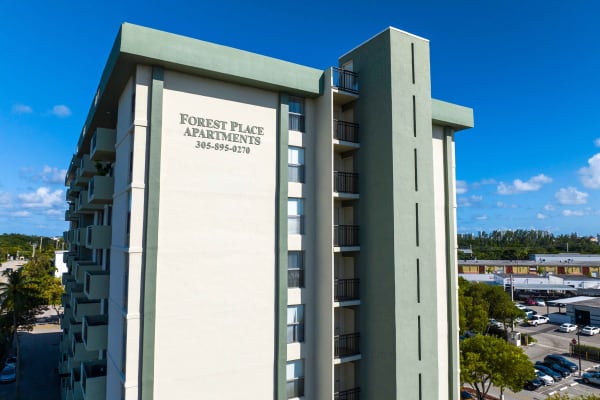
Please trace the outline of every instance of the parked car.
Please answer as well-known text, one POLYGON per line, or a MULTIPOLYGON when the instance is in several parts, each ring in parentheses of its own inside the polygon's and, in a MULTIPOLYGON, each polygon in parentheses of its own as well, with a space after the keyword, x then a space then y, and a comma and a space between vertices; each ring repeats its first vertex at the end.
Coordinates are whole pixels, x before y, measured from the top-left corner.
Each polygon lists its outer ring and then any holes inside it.
POLYGON ((592 383, 596 384, 600 384, 600 372, 584 372, 582 376, 583 382, 587 384, 592 383))
POLYGON ((569 369, 572 372, 574 372, 578 370, 578 369, 577 365, 563 356, 556 354, 548 354, 544 359, 544 361, 551 362, 558 364, 564 367, 569 369))
POLYGON ((16 379, 16 367, 12 365, 8 365, 4 367, 0 373, 0 383, 5 383, 14 382, 16 379))
POLYGON ((473 396, 468 391, 464 390, 462 391, 461 392, 461 399, 473 399, 473 396))
POLYGON ((538 306, 546 306, 545 300, 541 299, 538 298, 538 299, 533 300, 535 301, 535 305, 538 306))
POLYGON ((552 377, 555 382, 561 381, 563 377, 562 376, 561 374, 549 368, 544 365, 540 365, 536 364, 535 368, 549 376, 552 377))
POLYGON ((546 361, 536 361, 536 366, 542 365, 547 367, 559 373, 564 377, 568 377, 571 373, 570 369, 569 369, 558 364, 554 362, 546 361))
POLYGON ((5 366, 10 365, 12 365, 16 367, 17 357, 13 355, 9 355, 11 356, 8 356, 5 362, 5 366))
POLYGON ((536 326, 540 324, 548 323, 549 322, 549 318, 545 316, 541 315, 534 315, 529 319, 528 323, 529 325, 536 326))
POLYGON ((526 306, 522 304, 518 303, 516 303, 515 306, 520 310, 524 311, 526 310, 526 306))
POLYGON ((545 384, 538 378, 534 378, 534 379, 527 381, 524 387, 525 387, 525 389, 533 391, 534 390, 540 387, 545 384))
POLYGON ((531 298, 530 298, 526 300, 526 305, 536 305, 536 303, 535 299, 531 298))
POLYGON ((559 331, 568 333, 571 332, 575 332, 577 329, 577 325, 569 323, 564 323, 560 325, 559 330, 559 331))
POLYGON ((504 329, 504 327, 503 323, 494 319, 489 319, 488 324, 488 326, 492 326, 500 329, 504 329))
POLYGON ((537 315, 538 314, 537 311, 527 308, 524 310, 527 317, 527 318, 531 318, 533 315, 537 315))
POLYGON ((590 336, 596 335, 596 334, 600 333, 600 328, 592 326, 584 326, 586 327, 582 328, 581 333, 582 334, 590 336))
POLYGON ((544 384, 545 385, 550 385, 554 383, 554 379, 552 377, 537 369, 535 369, 535 372, 539 380, 540 379, 544 384))

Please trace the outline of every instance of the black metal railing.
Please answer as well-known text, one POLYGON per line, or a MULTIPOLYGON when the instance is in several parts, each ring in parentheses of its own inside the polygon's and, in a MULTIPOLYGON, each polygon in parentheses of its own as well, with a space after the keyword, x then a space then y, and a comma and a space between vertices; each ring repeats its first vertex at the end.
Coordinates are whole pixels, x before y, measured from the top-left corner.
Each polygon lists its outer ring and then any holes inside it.
POLYGON ((292 380, 288 380, 287 383, 287 397, 288 399, 305 396, 304 395, 304 379, 302 376, 301 378, 297 378, 292 380))
POLYGON ((333 80, 332 85, 342 90, 354 93, 358 93, 358 74, 352 71, 341 69, 333 66, 332 71, 332 76, 333 80))
POLYGON ((336 301, 341 301, 354 300, 359 299, 359 279, 335 279, 334 286, 334 296, 336 301))
POLYGON ((288 269, 288 287, 291 288, 303 288, 304 286, 304 269, 288 269))
POLYGON ((346 121, 336 120, 335 130, 334 134, 334 138, 339 140, 351 142, 355 143, 359 143, 359 139, 358 132, 359 125, 356 123, 348 122, 346 121))
POLYGON ((334 400, 360 400, 360 388, 355 388, 351 389, 337 392, 334 393, 334 400))
POLYGON ((334 337, 334 354, 336 358, 344 357, 359 354, 360 350, 359 344, 360 334, 358 333, 354 333, 350 334, 339 335, 334 337))
POLYGON ((304 234, 304 216, 302 215, 295 215, 291 216, 288 216, 288 234, 304 234))
POLYGON ((300 114, 290 113, 289 114, 289 130, 292 130, 301 132, 305 132, 305 116, 300 114))
POLYGON ((334 247, 351 246, 359 246, 359 225, 334 225, 334 247))
POLYGON ((357 173, 334 171, 334 191, 344 193, 349 193, 358 194, 359 190, 358 184, 359 174, 357 173))
POLYGON ((305 324, 301 323, 299 324, 287 325, 287 343, 299 343, 304 342, 304 325, 305 324))
POLYGON ((288 181, 291 182, 297 182, 304 183, 305 181, 305 166, 300 164, 288 164, 288 181))

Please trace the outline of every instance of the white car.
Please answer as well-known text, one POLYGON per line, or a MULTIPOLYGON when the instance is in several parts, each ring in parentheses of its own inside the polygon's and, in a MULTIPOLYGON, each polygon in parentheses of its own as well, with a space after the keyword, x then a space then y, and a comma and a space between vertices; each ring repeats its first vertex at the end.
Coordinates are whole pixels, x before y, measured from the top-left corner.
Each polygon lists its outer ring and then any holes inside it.
POLYGON ((536 326, 540 324, 544 324, 549 322, 549 318, 547 316, 539 315, 534 315, 528 320, 528 324, 532 326, 536 326))
POLYGON ((581 330, 581 334, 592 336, 597 334, 600 333, 600 328, 592 326, 586 326, 581 330))
POLYGON ((535 368, 535 372, 537 376, 544 384, 545 385, 550 385, 554 383, 554 379, 550 376, 536 369, 535 368))
POLYGON ((525 311, 527 307, 525 305, 518 303, 516 303, 515 306, 520 310, 525 311))
POLYGON ((560 332, 564 332, 568 333, 571 332, 575 332, 577 329, 577 325, 569 323, 564 323, 560 325, 559 330, 560 332))

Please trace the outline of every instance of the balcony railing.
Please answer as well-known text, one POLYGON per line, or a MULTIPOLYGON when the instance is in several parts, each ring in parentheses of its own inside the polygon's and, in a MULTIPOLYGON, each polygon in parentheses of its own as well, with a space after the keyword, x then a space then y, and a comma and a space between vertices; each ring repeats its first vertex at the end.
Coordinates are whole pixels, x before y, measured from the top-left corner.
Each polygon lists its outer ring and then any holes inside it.
POLYGON ((334 288, 334 296, 336 301, 343 301, 354 300, 359 299, 359 279, 335 279, 334 288))
POLYGON ((336 120, 335 130, 334 134, 334 138, 343 141, 351 142, 355 143, 359 143, 359 139, 358 132, 359 125, 355 123, 340 120, 336 120))
POLYGON ((352 71, 341 69, 333 66, 332 71, 332 86, 336 87, 345 91, 354 93, 358 93, 358 74, 352 71))
POLYGON ((346 334, 340 335, 334 337, 334 352, 335 358, 339 358, 359 354, 360 352, 359 341, 360 337, 360 333, 354 333, 350 334, 346 334))
POLYGON ((288 325, 287 328, 287 343, 297 343, 304 342, 304 324, 300 324, 288 325))
POLYGON ((288 164, 288 181, 291 182, 295 182, 304 183, 305 181, 305 166, 300 164, 288 164))
POLYGON ((302 215, 295 215, 291 216, 288 216, 288 234, 304 234, 304 216, 302 215))
POLYGON ((305 396, 304 395, 304 379, 302 376, 301 378, 297 378, 292 380, 288 380, 287 383, 287 397, 288 399, 305 396))
POLYGON ((304 286, 304 270, 302 269, 288 269, 288 287, 291 288, 303 288, 304 286))
POLYGON ((360 400, 360 388, 355 388, 351 389, 333 393, 334 394, 334 400, 360 400))
POLYGON ((290 113, 289 114, 289 130, 297 131, 301 132, 305 132, 305 116, 300 114, 290 113))
POLYGON ((334 247, 355 246, 359 246, 359 225, 334 225, 334 247))
POLYGON ((357 194, 359 189, 358 184, 358 180, 359 176, 357 173, 334 171, 334 191, 342 193, 348 193, 357 194))

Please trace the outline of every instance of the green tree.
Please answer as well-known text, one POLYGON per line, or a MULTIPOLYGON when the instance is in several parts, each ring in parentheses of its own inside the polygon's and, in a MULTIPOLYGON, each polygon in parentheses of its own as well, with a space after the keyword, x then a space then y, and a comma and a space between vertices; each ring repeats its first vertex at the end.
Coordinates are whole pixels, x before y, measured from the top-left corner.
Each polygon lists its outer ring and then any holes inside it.
POLYGON ((61 316, 60 315, 59 309, 62 303, 62 296, 64 292, 64 288, 61 282, 61 279, 53 276, 46 276, 40 280, 40 288, 41 294, 44 299, 44 304, 51 307, 56 312, 57 316, 61 316))
POLYGON ((492 385, 499 387, 502 393, 505 388, 509 388, 515 392, 521 391, 526 382, 535 377, 533 365, 520 348, 509 344, 502 339, 491 336, 478 335, 461 341, 461 350, 460 361, 461 367, 460 376, 461 382, 468 384, 474 389, 479 400, 484 400, 492 385))
POLYGON ((19 342, 17 332, 19 328, 32 331, 36 316, 44 310, 44 299, 40 290, 38 282, 24 274, 21 269, 12 271, 3 271, 6 282, 0 282, 0 312, 8 316, 11 322, 11 334, 16 337, 17 353, 19 350, 19 342))
POLYGON ((598 395, 592 394, 586 395, 582 395, 578 397, 572 397, 568 395, 564 394, 556 394, 546 398, 548 399, 546 400, 600 400, 600 396, 598 395))

